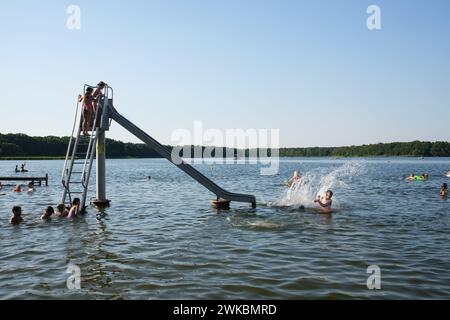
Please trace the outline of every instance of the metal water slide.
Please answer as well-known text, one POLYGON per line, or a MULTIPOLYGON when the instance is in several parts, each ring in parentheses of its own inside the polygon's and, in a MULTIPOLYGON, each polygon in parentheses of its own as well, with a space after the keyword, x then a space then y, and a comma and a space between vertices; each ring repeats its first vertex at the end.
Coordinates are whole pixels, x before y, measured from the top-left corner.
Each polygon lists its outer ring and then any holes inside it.
POLYGON ((222 199, 230 201, 243 202, 252 204, 252 207, 256 207, 256 198, 252 195, 233 193, 223 189, 193 167, 185 162, 178 156, 172 153, 170 149, 161 144, 116 111, 111 101, 108 106, 104 118, 110 118, 119 124, 154 150, 160 155, 175 165, 217 196, 217 199, 222 199))

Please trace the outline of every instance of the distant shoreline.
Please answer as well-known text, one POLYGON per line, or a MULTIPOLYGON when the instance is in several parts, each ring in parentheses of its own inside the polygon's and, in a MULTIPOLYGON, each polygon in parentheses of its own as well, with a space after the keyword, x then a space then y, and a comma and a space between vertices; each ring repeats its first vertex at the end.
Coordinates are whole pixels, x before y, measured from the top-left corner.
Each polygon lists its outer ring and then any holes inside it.
MULTIPOLYGON (((317 156, 279 156, 279 158, 326 158, 334 160, 348 159, 359 158, 369 159, 392 158, 428 159, 450 158, 450 156, 430 156, 422 157, 418 156, 402 155, 382 155, 380 156, 317 156)), ((29 157, 0 157, 0 161, 22 161, 45 160, 65 160, 65 156, 31 156, 29 157)), ((142 159, 166 159, 162 157, 107 157, 108 160, 124 160, 131 159, 129 160, 142 159)), ((204 158, 207 159, 216 159, 218 160, 227 159, 228 161, 237 160, 232 158, 204 158)), ((242 158, 238 160, 244 160, 249 158, 242 158)), ((199 159, 197 158, 189 158, 192 159, 199 159)))
MULTIPOLYGON (((286 147, 278 148, 278 154, 280 158, 291 157, 319 157, 338 158, 371 157, 375 158, 384 157, 450 157, 450 142, 444 141, 429 142, 425 141, 414 141, 410 142, 401 142, 383 143, 353 146, 331 147, 300 147, 296 148, 286 147)), ((44 137, 33 137, 23 134, 0 134, 0 160, 64 160, 70 138, 50 136, 44 137)), ((159 154, 147 145, 140 143, 126 143, 107 138, 106 143, 106 152, 109 159, 125 159, 162 158, 159 154)), ((271 156, 271 149, 243 149, 220 147, 212 147, 213 151, 209 150, 208 157, 217 158, 222 159, 224 155, 229 157, 247 158, 251 155, 271 156)), ((180 157, 191 158, 191 155, 202 155, 207 147, 203 146, 191 146, 187 145, 181 150, 180 157)), ((170 151, 174 146, 166 145, 170 151)))

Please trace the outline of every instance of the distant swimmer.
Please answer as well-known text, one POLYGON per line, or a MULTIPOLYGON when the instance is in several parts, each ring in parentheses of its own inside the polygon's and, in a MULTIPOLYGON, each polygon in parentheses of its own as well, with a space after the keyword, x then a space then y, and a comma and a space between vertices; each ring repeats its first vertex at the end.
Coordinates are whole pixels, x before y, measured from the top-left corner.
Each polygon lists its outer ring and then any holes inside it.
POLYGON ((413 181, 417 178, 416 177, 415 173, 411 173, 408 177, 407 180, 409 181, 413 181))
POLYGON ((416 175, 413 173, 411 173, 410 176, 408 176, 407 180, 410 181, 425 181, 429 179, 429 174, 427 173, 423 173, 420 175, 416 175))
POLYGON ((50 206, 48 206, 44 211, 43 215, 41 216, 41 220, 45 220, 47 221, 51 220, 51 218, 54 213, 54 208, 50 206))
POLYGON ((443 183, 441 187, 440 188, 440 196, 444 198, 445 197, 447 196, 448 192, 448 188, 447 183, 443 183))
POLYGON ((31 193, 35 191, 36 189, 34 187, 34 182, 30 182, 28 185, 28 193, 31 193))
POLYGON ((19 224, 23 221, 22 214, 22 208, 19 206, 14 206, 12 210, 12 215, 10 219, 10 224, 14 225, 18 225, 19 224))
POLYGON ((16 165, 15 168, 15 173, 19 173, 20 171, 18 167, 18 165, 16 165))
POLYGON ((293 175, 289 180, 287 183, 287 186, 290 187, 295 183, 295 182, 300 181, 301 177, 300 173, 298 171, 294 171, 293 175))
POLYGON ((13 192, 22 192, 22 189, 20 184, 16 185, 16 186, 13 190, 13 192))
POLYGON ((318 194, 314 202, 319 204, 321 207, 322 211, 328 213, 332 212, 332 202, 333 192, 330 190, 328 190, 325 195, 325 197, 322 197, 318 194))

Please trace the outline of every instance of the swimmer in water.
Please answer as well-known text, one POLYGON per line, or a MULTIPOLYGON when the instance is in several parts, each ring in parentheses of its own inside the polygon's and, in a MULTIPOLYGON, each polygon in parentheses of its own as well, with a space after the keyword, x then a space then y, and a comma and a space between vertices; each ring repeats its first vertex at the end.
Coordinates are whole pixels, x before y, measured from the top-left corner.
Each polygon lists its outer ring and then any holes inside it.
POLYGON ((13 190, 13 192, 22 192, 21 185, 20 184, 16 185, 16 186, 13 190))
POLYGON ((78 198, 74 198, 72 202, 72 206, 67 217, 70 219, 74 219, 75 218, 79 215, 80 211, 80 199, 78 198))
POLYGON ((442 198, 446 197, 448 192, 448 188, 447 183, 443 183, 440 189, 440 195, 442 198))
POLYGON ((54 211, 53 207, 49 206, 50 207, 47 207, 44 211, 43 215, 41 216, 41 220, 45 220, 47 221, 51 220, 51 217, 54 213, 54 211))
POLYGON ((28 184, 28 193, 31 193, 35 191, 34 184, 35 183, 31 182, 28 184))
POLYGON ((408 181, 412 181, 415 180, 415 176, 416 178, 415 173, 411 173, 409 177, 407 179, 408 181))
POLYGON ((15 225, 16 225, 20 224, 23 220, 22 216, 21 218, 22 212, 22 208, 19 206, 14 206, 12 210, 12 215, 10 219, 10 224, 15 225))
POLYGON ((323 212, 325 212, 329 213, 333 210, 331 209, 332 205, 332 201, 333 193, 331 190, 328 190, 325 195, 324 199, 318 194, 314 202, 319 204, 320 205, 323 212))
POLYGON ((69 213, 69 210, 63 205, 65 204, 59 204, 57 207, 57 211, 55 215, 57 217, 67 217, 69 213))
POLYGON ((301 176, 299 172, 298 171, 294 171, 293 175, 289 180, 287 184, 288 187, 291 187, 293 184, 301 179, 301 176))

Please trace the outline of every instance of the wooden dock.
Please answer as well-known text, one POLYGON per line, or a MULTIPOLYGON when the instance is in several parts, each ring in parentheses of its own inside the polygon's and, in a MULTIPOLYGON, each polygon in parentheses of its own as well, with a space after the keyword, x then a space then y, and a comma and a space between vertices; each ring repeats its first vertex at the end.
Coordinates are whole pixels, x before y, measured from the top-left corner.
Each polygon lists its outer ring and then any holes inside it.
POLYGON ((48 186, 48 174, 47 174, 43 177, 26 177, 22 176, 4 177, 0 177, 0 181, 24 181, 33 182, 33 186, 34 185, 37 183, 40 187, 42 184, 42 182, 45 182, 45 186, 48 186))

